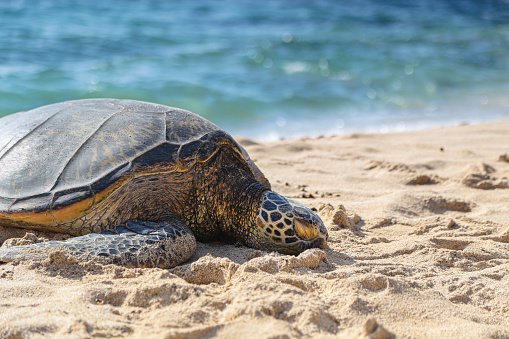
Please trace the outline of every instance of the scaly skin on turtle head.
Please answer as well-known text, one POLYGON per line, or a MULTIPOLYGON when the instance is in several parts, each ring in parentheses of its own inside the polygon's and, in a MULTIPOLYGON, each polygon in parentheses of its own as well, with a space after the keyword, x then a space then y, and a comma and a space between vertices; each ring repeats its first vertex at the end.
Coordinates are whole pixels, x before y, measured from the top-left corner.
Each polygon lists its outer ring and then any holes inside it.
POLYGON ((268 191, 263 194, 258 214, 255 219, 255 223, 254 230, 251 241, 251 246, 264 249, 272 249, 282 253, 293 254, 297 254, 309 248, 326 248, 328 236, 327 230, 319 216, 311 210, 300 203, 273 192, 268 191))

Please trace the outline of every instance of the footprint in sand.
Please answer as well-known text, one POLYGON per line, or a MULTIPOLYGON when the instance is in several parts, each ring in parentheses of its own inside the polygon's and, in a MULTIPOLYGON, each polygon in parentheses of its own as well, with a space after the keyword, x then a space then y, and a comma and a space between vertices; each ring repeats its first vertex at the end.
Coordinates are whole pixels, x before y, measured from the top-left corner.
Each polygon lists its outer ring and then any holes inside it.
POLYGON ((418 175, 412 178, 408 181, 405 183, 408 185, 433 185, 442 182, 442 179, 435 175, 427 175, 423 174, 425 175, 418 175))
POLYGON ((399 193, 391 196, 388 200, 386 211, 408 217, 413 217, 431 215, 442 214, 448 211, 465 212, 470 212, 475 205, 473 202, 465 201, 452 197, 446 197, 430 194, 417 194, 399 193))
POLYGON ((461 182, 466 186, 479 189, 509 188, 509 179, 505 177, 501 178, 498 178, 492 175, 496 170, 495 168, 485 163, 481 163, 470 167, 464 172, 466 173, 461 182))

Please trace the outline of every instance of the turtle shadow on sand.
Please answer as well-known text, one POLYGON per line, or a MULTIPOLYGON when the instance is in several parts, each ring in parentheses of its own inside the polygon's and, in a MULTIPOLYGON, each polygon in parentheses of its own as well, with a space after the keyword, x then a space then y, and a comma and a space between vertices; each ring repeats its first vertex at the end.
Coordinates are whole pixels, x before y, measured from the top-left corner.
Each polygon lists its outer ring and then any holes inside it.
MULTIPOLYGON (((311 249, 303 252, 297 256, 263 251, 250 248, 237 243, 226 243, 219 241, 213 241, 207 243, 197 242, 197 248, 193 255, 179 266, 171 268, 167 271, 171 275, 182 279, 189 283, 200 285, 214 283, 222 285, 235 278, 236 273, 247 271, 252 272, 261 271, 274 275, 286 272, 292 272, 296 274, 307 274, 311 271, 320 274, 326 274, 337 269, 337 265, 352 265, 357 262, 345 254, 328 247, 324 249, 311 249)), ((96 263, 93 259, 85 261, 77 260, 67 253, 56 249, 49 253, 46 259, 38 261, 29 261, 24 264, 30 269, 35 269, 42 274, 52 276, 57 276, 73 280, 81 280, 86 276, 98 276, 105 275, 112 279, 121 278, 135 278, 142 275, 153 274, 142 268, 129 268, 116 265, 96 263)), ((28 244, 38 241, 54 241, 68 235, 50 232, 41 232, 5 227, 0 227, 0 239, 13 236, 7 242, 15 245, 28 244)))

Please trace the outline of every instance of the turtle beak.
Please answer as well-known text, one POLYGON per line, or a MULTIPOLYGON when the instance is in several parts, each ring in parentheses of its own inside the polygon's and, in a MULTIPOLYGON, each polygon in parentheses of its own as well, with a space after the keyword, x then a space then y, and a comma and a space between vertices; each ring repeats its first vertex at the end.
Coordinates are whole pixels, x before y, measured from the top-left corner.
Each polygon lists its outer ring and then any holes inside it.
POLYGON ((320 231, 319 227, 305 221, 295 220, 294 223, 294 228, 297 234, 303 239, 308 241, 307 246, 305 247, 312 248, 319 248, 323 249, 327 248, 327 244, 328 234, 320 231))
POLYGON ((325 238, 318 238, 312 241, 312 247, 316 247, 322 249, 326 249, 327 247, 327 239, 325 238))

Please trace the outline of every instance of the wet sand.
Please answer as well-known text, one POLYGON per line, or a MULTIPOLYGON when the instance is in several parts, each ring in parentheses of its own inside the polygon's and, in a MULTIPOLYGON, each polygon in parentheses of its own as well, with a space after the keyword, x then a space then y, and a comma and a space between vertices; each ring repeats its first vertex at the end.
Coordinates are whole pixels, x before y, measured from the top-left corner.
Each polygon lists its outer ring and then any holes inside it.
MULTIPOLYGON (((330 232, 329 248, 309 250, 296 257, 218 243, 200 244, 191 261, 172 269, 130 269, 117 266, 77 262, 57 251, 44 261, 0 265, 0 338, 75 337, 189 338, 362 338, 367 337, 452 338, 509 337, 509 121, 391 134, 351 134, 345 136, 260 143, 238 138, 271 182, 275 191, 296 199, 317 210, 330 232)), ((29 243, 53 237, 44 233, 0 228, 0 244, 29 243)))

